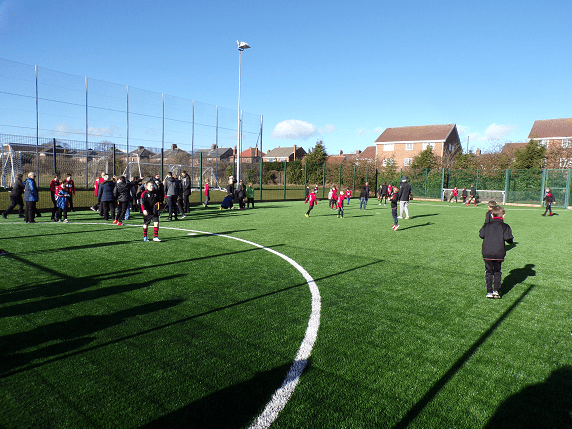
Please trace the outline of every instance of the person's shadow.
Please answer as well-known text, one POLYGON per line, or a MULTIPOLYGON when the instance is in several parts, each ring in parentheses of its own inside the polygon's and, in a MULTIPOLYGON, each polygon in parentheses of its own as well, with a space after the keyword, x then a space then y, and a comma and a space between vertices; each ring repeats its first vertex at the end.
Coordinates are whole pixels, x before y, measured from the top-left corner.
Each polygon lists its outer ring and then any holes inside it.
POLYGON ((519 268, 511 270, 509 274, 504 278, 500 292, 501 296, 508 294, 516 285, 525 281, 529 277, 535 276, 537 271, 533 270, 534 264, 526 264, 523 268, 519 268))
POLYGON ((525 428, 537 429, 548 428, 572 428, 572 366, 564 366, 553 371, 544 382, 525 387, 519 392, 511 396, 501 403, 485 427, 485 429, 493 429, 500 428, 505 429, 516 428, 520 429, 525 428))

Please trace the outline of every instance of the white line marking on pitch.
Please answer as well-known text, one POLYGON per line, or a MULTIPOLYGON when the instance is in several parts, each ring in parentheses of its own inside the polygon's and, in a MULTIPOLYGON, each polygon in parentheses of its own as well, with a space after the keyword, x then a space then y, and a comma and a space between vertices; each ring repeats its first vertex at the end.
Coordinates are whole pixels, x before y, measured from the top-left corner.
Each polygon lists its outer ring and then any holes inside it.
MULTIPOLYGON (((304 370, 316 340, 320 322, 321 302, 321 298, 319 290, 314 280, 304 268, 292 259, 281 253, 275 250, 247 240, 227 235, 188 229, 161 226, 161 229, 166 229, 183 231, 187 232, 224 237, 235 240, 260 248, 276 255, 283 259, 296 268, 302 275, 305 279, 309 287, 312 298, 311 313, 306 332, 293 363, 290 368, 280 388, 276 390, 272 397, 261 414, 254 420, 250 427, 253 429, 268 429, 286 405, 294 391, 304 370)), ((103 225, 100 223, 94 223, 74 222, 74 224, 89 225, 103 225)), ((124 226, 140 226, 142 225, 130 225, 124 226)))

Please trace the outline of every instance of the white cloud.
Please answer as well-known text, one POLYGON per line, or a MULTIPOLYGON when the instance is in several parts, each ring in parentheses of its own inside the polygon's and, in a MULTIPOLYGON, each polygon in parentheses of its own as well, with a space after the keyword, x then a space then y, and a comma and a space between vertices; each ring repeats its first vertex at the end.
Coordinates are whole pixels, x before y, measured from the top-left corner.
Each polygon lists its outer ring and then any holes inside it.
POLYGON ((501 140, 505 138, 511 134, 517 127, 513 125, 506 125, 493 123, 485 130, 484 134, 477 132, 469 132, 469 127, 457 125, 457 129, 461 138, 468 137, 471 142, 477 142, 496 141, 501 140))
POLYGON ((489 126, 485 132, 485 136, 486 140, 499 140, 506 137, 508 135, 517 127, 513 125, 498 125, 494 123, 489 126))
MULTIPOLYGON (((60 123, 55 125, 53 131, 54 135, 67 137, 75 135, 85 135, 85 129, 79 128, 74 128, 65 123, 60 123)), ((112 137, 116 134, 120 135, 120 131, 118 127, 114 125, 110 127, 88 127, 88 135, 95 137, 112 137)))
POLYGON ((357 131, 357 135, 360 136, 364 134, 365 130, 363 128, 359 128, 357 131))
POLYGON ((384 129, 385 128, 379 127, 377 127, 373 130, 378 134, 379 134, 383 133, 384 129))
POLYGON ((330 134, 336 131, 335 126, 332 124, 330 124, 326 123, 324 127, 319 129, 319 132, 322 134, 330 134))
MULTIPOLYGON (((292 119, 283 121, 277 124, 273 131, 271 133, 271 138, 282 139, 307 140, 318 133, 318 128, 314 125, 304 121, 292 119)), ((325 127, 329 127, 327 123, 325 127)))

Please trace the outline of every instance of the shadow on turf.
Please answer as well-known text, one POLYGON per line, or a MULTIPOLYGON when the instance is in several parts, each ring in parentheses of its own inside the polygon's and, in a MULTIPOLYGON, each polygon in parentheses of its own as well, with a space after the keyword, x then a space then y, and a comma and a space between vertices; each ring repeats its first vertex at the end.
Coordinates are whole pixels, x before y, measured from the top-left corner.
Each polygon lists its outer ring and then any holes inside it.
POLYGON ((413 219, 417 218, 433 216, 437 216, 439 214, 437 213, 434 213, 430 214, 425 214, 412 216, 409 218, 413 219))
POLYGON ((402 227, 403 223, 400 226, 399 230, 404 231, 402 230, 410 229, 418 227, 421 227, 433 225, 433 223, 429 222, 427 222, 427 223, 415 225, 402 227))
POLYGON ((572 428, 572 366, 564 366, 553 371, 544 382, 528 386, 502 402, 485 427, 485 429, 505 428, 572 428))
MULTIPOLYGON (((39 326, 26 332, 21 332, 0 337, 0 354, 1 358, 0 369, 1 374, 23 366, 38 359, 48 359, 58 356, 65 355, 89 344, 98 338, 92 335, 98 332, 124 323, 127 319, 167 309, 176 306, 185 300, 179 299, 172 299, 142 305, 104 315, 96 315, 80 316, 61 322, 57 322, 39 326), (29 348, 35 349, 28 352, 19 352, 29 348), (42 348, 42 345, 50 342, 54 343, 42 348)), ((152 282, 144 285, 149 286, 152 282)))
MULTIPOLYGON (((260 412, 265 405, 271 398, 273 393, 282 385, 291 365, 287 364, 267 371, 259 372, 251 379, 235 385, 227 387, 204 397, 177 410, 163 416, 141 427, 142 429, 165 428, 240 428, 247 427, 260 412)), ((305 374, 312 368, 309 360, 304 370, 305 374)))
MULTIPOLYGON (((509 315, 522 301, 534 287, 536 285, 531 285, 521 295, 473 344, 450 368, 440 379, 436 381, 426 393, 409 410, 393 428, 407 428, 413 421, 436 396, 441 390, 456 374, 478 349, 509 315)), ((527 427, 535 427, 533 426, 524 426, 527 427)))
POLYGON ((533 264, 527 264, 522 268, 514 269, 504 278, 500 292, 501 296, 507 295, 516 285, 524 282, 528 277, 536 276, 536 271, 533 269, 535 265, 533 264))

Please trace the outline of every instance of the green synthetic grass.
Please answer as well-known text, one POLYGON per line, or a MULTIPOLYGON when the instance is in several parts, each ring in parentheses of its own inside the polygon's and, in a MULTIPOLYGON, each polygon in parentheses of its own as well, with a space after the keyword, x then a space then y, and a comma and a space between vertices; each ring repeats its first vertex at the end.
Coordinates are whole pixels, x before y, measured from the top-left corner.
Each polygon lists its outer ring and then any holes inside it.
POLYGON ((572 214, 562 209, 553 217, 541 218, 542 209, 507 207, 506 222, 511 225, 517 245, 509 250, 503 266, 503 300, 486 300, 479 233, 487 206, 472 207, 438 202, 412 202, 409 220, 400 220, 400 230, 393 232, 390 208, 372 203, 363 212, 354 198, 341 219, 321 200, 307 219, 303 202, 256 203, 256 210, 226 211, 196 207, 184 221, 160 223, 162 243, 143 243, 139 214, 123 228, 109 224, 92 212, 70 213, 70 224, 49 223, 45 216, 27 226, 13 215, 0 223, 0 246, 11 253, 0 258, 4 280, 0 284, 0 427, 104 428, 109 427, 248 427, 281 385, 304 336, 311 310, 311 295, 306 281, 294 267, 270 252, 230 238, 205 234, 188 235, 193 230, 224 234, 258 243, 294 259, 314 278, 321 294, 321 322, 313 352, 293 396, 271 427, 276 428, 394 428, 565 427, 572 425, 572 317, 569 251, 572 214))

